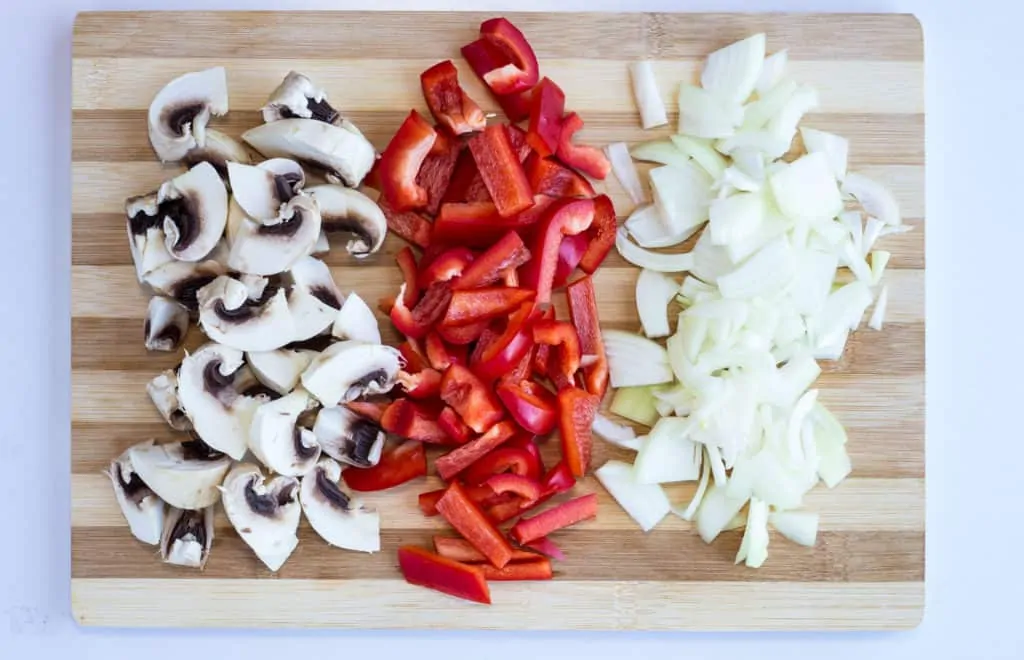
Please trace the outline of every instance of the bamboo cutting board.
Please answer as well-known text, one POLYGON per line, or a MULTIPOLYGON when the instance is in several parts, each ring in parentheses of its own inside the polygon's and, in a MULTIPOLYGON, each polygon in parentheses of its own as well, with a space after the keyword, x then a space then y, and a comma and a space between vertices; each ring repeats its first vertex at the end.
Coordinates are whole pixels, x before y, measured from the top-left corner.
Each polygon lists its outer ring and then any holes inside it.
MULTIPOLYGON (((114 626, 274 626, 390 628, 635 629, 895 629, 916 626, 923 613, 925 556, 924 498, 924 178, 923 44, 919 23, 908 15, 797 15, 511 14, 536 49, 543 71, 566 90, 567 104, 586 120, 585 142, 636 141, 667 135, 670 129, 642 132, 629 89, 626 62, 651 57, 674 125, 678 82, 695 77, 705 54, 738 38, 766 30, 770 52, 788 47, 793 78, 818 88, 823 106, 803 124, 851 137, 851 169, 876 177, 893 189, 913 232, 885 239, 881 246, 891 251, 889 312, 884 332, 857 331, 840 363, 824 363, 822 398, 848 427, 854 473, 834 491, 818 486, 806 500, 822 517, 817 547, 801 548, 773 534, 769 559, 760 571, 732 565, 742 532, 726 532, 711 547, 702 543, 689 524, 671 516, 649 535, 642 535, 592 478, 576 488, 602 497, 599 518, 557 536, 568 556, 551 583, 495 583, 492 608, 478 606, 404 584, 396 568, 395 548, 404 543, 424 543, 444 524, 418 514, 415 494, 437 486, 436 477, 371 497, 383 514, 382 553, 365 555, 331 549, 302 522, 299 548, 276 577, 268 573, 218 513, 216 541, 205 572, 169 566, 131 536, 101 470, 127 446, 147 438, 172 437, 145 394, 145 382, 182 356, 145 353, 141 333, 147 298, 136 284, 124 228, 123 199, 152 190, 179 169, 158 164, 146 139, 146 108, 157 90, 180 73, 223 64, 228 71, 232 111, 213 125, 235 135, 260 122, 257 109, 289 69, 300 70, 326 89, 332 102, 382 148, 411 106, 424 110, 417 74, 438 60, 453 58, 469 93, 489 111, 497 108, 459 57, 458 47, 474 39, 484 15, 451 13, 338 13, 89 13, 79 15, 74 33, 73 92, 72 608, 80 624, 114 626)), ((337 246, 326 259, 340 285, 372 301, 397 289, 400 277, 392 259, 402 242, 391 236, 378 256, 357 265, 337 246)), ((608 327, 639 328, 632 297, 637 270, 613 254, 597 276, 601 320, 608 327)), ((608 185, 621 217, 629 211, 628 199, 614 181, 608 185)), ((621 454, 597 440, 594 465, 621 454)), ((694 485, 670 488, 673 502, 687 500, 694 485)), ((193 328, 187 349, 203 341, 193 328)))

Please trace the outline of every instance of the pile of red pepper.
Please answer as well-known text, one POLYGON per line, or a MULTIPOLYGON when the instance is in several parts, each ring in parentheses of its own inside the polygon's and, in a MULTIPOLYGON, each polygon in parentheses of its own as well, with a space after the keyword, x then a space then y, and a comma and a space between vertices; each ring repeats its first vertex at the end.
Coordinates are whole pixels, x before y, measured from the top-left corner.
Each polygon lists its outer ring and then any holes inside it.
POLYGON ((386 489, 427 473, 426 444, 454 447, 435 460, 435 470, 448 486, 421 494, 418 503, 426 516, 442 515, 463 538, 436 537, 434 552, 410 546, 399 549, 399 564, 407 581, 479 602, 490 602, 487 580, 551 579, 550 557, 562 556, 547 534, 596 515, 596 496, 582 496, 528 517, 520 517, 572 488, 590 469, 591 423, 608 385, 608 369, 599 327, 592 277, 614 244, 616 217, 609 197, 595 193, 587 176, 603 180, 611 167, 601 150, 571 142, 583 123, 576 113, 565 113, 565 94, 552 80, 541 78, 535 53, 520 31, 505 18, 495 18, 481 24, 480 39, 462 48, 464 57, 513 122, 529 120, 525 131, 512 123, 488 123, 479 106, 461 88, 453 62, 441 62, 420 75, 423 92, 436 124, 432 125, 413 109, 383 152, 371 180, 381 189, 380 203, 392 231, 423 251, 419 257, 407 246, 396 257, 405 280, 396 296, 381 305, 406 340, 399 346, 406 363, 399 377, 401 396, 386 404, 352 403, 353 410, 376 419, 386 431, 407 441, 385 452, 378 467, 343 472, 348 487, 357 490, 386 489), (558 428, 563 460, 545 471, 537 441, 558 428), (556 319, 551 295, 564 286, 571 319, 556 319), (506 535, 498 526, 518 518, 506 535), (578 266, 587 275, 569 283, 578 266))

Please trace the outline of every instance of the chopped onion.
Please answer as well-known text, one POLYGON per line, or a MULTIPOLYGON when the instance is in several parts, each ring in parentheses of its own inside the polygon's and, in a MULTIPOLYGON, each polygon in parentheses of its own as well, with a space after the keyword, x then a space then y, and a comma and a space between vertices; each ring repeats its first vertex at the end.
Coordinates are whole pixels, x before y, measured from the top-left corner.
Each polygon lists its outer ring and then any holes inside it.
POLYGON ((671 382, 674 376, 668 362, 668 356, 665 349, 651 340, 621 331, 608 329, 602 332, 609 364, 611 385, 615 388, 633 386, 650 385, 671 382))
POLYGON ((642 445, 631 427, 614 422, 605 416, 599 413, 595 417, 591 430, 604 439, 614 445, 635 451, 639 451, 642 445))
POLYGON ((853 243, 854 248, 859 250, 863 243, 863 233, 862 214, 858 211, 846 211, 838 215, 839 222, 846 227, 853 243))
POLYGON ((642 126, 645 130, 659 126, 666 125, 668 121, 665 107, 658 89, 651 60, 635 61, 629 65, 634 95, 638 109, 640 113, 642 126))
POLYGON ((887 225, 884 226, 880 233, 880 237, 891 235, 907 233, 913 230, 913 225, 902 224, 897 226, 887 225))
POLYGON ((888 285, 884 285, 879 294, 869 321, 868 326, 877 331, 882 331, 884 320, 888 299, 888 285))
POLYGON ((672 278, 660 272, 648 269, 642 269, 637 280, 636 289, 637 308, 644 333, 649 338, 665 337, 670 334, 667 308, 669 303, 675 296, 679 286, 672 278))
POLYGON ((688 419, 675 417, 663 417, 652 429, 645 443, 638 453, 634 466, 635 476, 638 482, 643 484, 694 481, 699 478, 702 448, 687 437, 687 429, 693 424, 688 419))
POLYGON ((730 155, 739 150, 759 152, 771 158, 777 158, 786 153, 789 148, 791 140, 773 131, 765 130, 757 130, 753 131, 743 131, 726 138, 716 141, 715 146, 719 152, 730 155))
POLYGON ((868 285, 861 280, 844 285, 830 294, 819 316, 815 320, 815 332, 819 345, 829 345, 837 340, 843 332, 856 329, 872 300, 872 296, 868 285))
POLYGON ((681 166, 664 166, 653 169, 649 174, 655 200, 670 231, 680 233, 699 226, 707 220, 711 196, 711 187, 713 182, 709 175, 690 161, 681 166))
POLYGON ((715 51, 708 56, 701 77, 701 83, 703 88, 730 103, 741 104, 751 95, 760 77, 765 56, 766 38, 764 33, 759 33, 715 51))
POLYGON ((769 542, 769 536, 767 528, 768 516, 768 507, 766 503, 756 498, 751 498, 750 505, 748 511, 746 529, 735 561, 738 565, 743 560, 747 566, 753 568, 759 568, 767 558, 767 554, 769 542))
POLYGON ((678 149, 673 141, 663 140, 657 140, 636 145, 630 151, 633 158, 637 160, 681 167, 688 165, 690 160, 690 156, 678 149))
POLYGON ((759 231, 765 221, 766 206, 763 196, 753 193, 741 193, 712 202, 709 211, 709 225, 712 243, 716 245, 726 245, 746 240, 759 231))
POLYGON ((759 96, 763 95, 777 85, 782 78, 788 61, 788 51, 784 49, 765 58, 763 62, 761 73, 755 86, 755 90, 759 96))
POLYGON ((780 534, 789 540, 800 545, 811 547, 815 546, 819 522, 819 517, 817 513, 793 511, 789 512, 774 512, 769 514, 768 521, 780 534))
POLYGON ((710 471, 711 466, 710 461, 705 458, 703 463, 700 481, 694 495, 685 510, 679 511, 673 508, 673 512, 684 520, 692 521, 705 494, 709 483, 710 471))
POLYGON ((624 223, 625 227, 629 234, 642 248, 661 248, 675 245, 683 241, 690 235, 689 231, 679 234, 674 234, 667 228, 659 208, 655 203, 637 208, 624 223))
POLYGON ((718 277, 717 283, 722 295, 728 298, 750 298, 769 295, 778 291, 789 284, 795 273, 793 254, 788 242, 783 236, 767 245, 730 273, 718 277))
POLYGON ((886 225, 897 226, 902 223, 899 207, 891 192, 877 182, 863 175, 851 171, 843 181, 842 192, 855 198, 869 215, 877 218, 886 225))
POLYGON ((803 86, 798 88, 778 113, 772 117, 768 124, 769 130, 785 142, 787 148, 778 153, 776 157, 783 155, 788 149, 796 133, 798 124, 805 114, 818 107, 819 101, 817 91, 809 87, 803 86))
POLYGON ((680 112, 678 133, 701 138, 721 138, 731 136, 743 120, 743 106, 738 102, 731 102, 699 87, 683 84, 680 88, 678 103, 680 112))
POLYGON ((842 198, 829 164, 823 153, 805 155, 793 162, 787 167, 770 177, 770 184, 779 208, 786 216, 794 219, 813 222, 831 219, 842 210, 842 198))
POLYGON ((766 93, 762 94, 758 100, 747 104, 744 108, 744 116, 742 124, 742 130, 747 132, 756 131, 766 128, 771 118, 779 114, 792 96, 796 93, 798 86, 794 80, 783 80, 766 93))
POLYGON ((712 284, 717 283, 718 278, 733 271, 736 267, 729 254, 729 250, 722 246, 715 246, 711 240, 710 232, 703 232, 690 254, 694 257, 691 272, 702 280, 712 284))
POLYGON ((655 404, 656 400, 651 392, 651 387, 639 386, 641 387, 623 387, 616 389, 609 409, 612 413, 629 420, 646 426, 653 426, 659 418, 655 404))
POLYGON ((887 265, 891 256, 891 252, 880 250, 871 252, 871 262, 872 284, 876 284, 880 283, 887 265))
POLYGON ((833 254, 812 249, 802 251, 795 275, 788 292, 795 311, 800 314, 809 315, 814 314, 822 308, 830 293, 835 274, 839 264, 838 258, 833 254))
POLYGON ((673 135, 669 138, 679 152, 691 158, 699 165, 715 180, 719 179, 727 168, 727 164, 723 156, 714 149, 710 140, 681 135, 673 135))
POLYGON ((694 256, 690 253, 663 254, 651 252, 634 244, 629 240, 627 232, 624 228, 620 227, 616 234, 616 247, 625 260, 638 266, 662 272, 681 272, 690 270, 694 264, 694 256))
POLYGON ((646 532, 654 528, 671 510, 671 504, 661 486, 657 484, 640 484, 635 477, 633 467, 621 461, 609 461, 595 471, 596 478, 633 520, 646 532))
POLYGON ((747 499, 732 498, 727 495, 725 488, 713 484, 705 495, 696 515, 697 530, 702 539, 707 543, 711 543, 725 528, 746 503, 747 499))
POLYGON ((861 254, 865 257, 870 253, 875 243, 880 236, 882 230, 885 225, 879 219, 872 217, 868 217, 865 223, 862 236, 861 247, 861 254))
POLYGON ((846 177, 849 147, 849 140, 839 135, 811 128, 801 128, 800 132, 806 149, 809 153, 823 153, 826 157, 831 166, 836 179, 841 182, 846 177))
POLYGON ((636 167, 630 155, 627 145, 621 141, 607 145, 606 150, 614 174, 635 204, 643 204, 646 200, 646 196, 640 181, 636 167))
POLYGON ((716 288, 691 275, 685 278, 679 290, 679 296, 686 302, 692 304, 699 302, 709 297, 715 297, 717 294, 716 288))

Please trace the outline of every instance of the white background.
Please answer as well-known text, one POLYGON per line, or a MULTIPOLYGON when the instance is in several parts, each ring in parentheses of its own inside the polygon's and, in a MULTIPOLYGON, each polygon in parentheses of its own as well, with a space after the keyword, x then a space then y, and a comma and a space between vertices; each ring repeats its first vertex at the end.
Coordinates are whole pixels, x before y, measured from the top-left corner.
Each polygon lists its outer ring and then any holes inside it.
POLYGON ((1024 443, 1020 420, 1024 402, 1020 285, 1024 215, 1021 210, 1024 100, 1020 27, 1024 19, 1020 1, 775 0, 770 2, 657 0, 489 1, 462 5, 456 1, 375 3, 382 9, 554 9, 697 11, 718 10, 800 10, 914 12, 924 24, 927 66, 928 269, 927 610, 921 627, 902 634, 722 634, 260 633, 89 630, 77 628, 69 615, 69 455, 70 73, 72 24, 76 11, 103 9, 216 9, 359 8, 358 0, 267 1, 77 0, 4 0, 0 9, 0 146, 0 490, 0 660, 33 657, 171 659, 319 653, 326 657, 505 658, 566 657, 707 658, 746 657, 997 658, 1024 657, 1021 565, 1024 443))

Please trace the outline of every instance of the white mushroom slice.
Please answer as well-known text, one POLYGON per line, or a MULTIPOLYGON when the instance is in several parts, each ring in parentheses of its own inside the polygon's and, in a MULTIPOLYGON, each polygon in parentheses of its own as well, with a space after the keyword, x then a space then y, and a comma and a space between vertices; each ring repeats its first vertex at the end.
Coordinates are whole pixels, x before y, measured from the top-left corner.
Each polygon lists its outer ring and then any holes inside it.
POLYGON ((217 261, 209 260, 198 262, 185 262, 174 260, 155 270, 144 278, 145 283, 149 285, 155 293, 171 298, 182 304, 191 312, 196 312, 198 308, 197 292, 220 276, 227 272, 225 266, 217 261))
POLYGON ((147 384, 147 392, 160 414, 171 427, 177 430, 183 431, 192 430, 192 424, 181 407, 178 396, 178 385, 176 371, 168 369, 155 377, 147 384))
POLYGON ((380 519, 377 511, 364 506, 362 502, 343 490, 338 484, 341 474, 341 465, 332 459, 323 457, 313 469, 301 479, 300 500, 303 511, 314 530, 326 541, 333 546, 356 551, 375 552, 380 550, 380 519))
POLYGON ((351 291, 335 318, 332 328, 332 336, 342 339, 350 339, 370 343, 381 344, 381 338, 379 325, 372 310, 359 295, 351 291))
POLYGON ((199 309, 199 322, 205 333, 214 341, 242 351, 260 351, 275 350, 290 342, 295 333, 295 325, 289 310, 285 290, 268 284, 259 300, 250 300, 247 286, 241 282, 228 276, 221 276, 198 291, 197 297, 199 309))
POLYGON ((316 87, 307 76, 292 70, 271 94, 266 104, 262 109, 262 115, 265 122, 270 122, 292 118, 306 118, 337 125, 341 122, 340 114, 327 102, 325 91, 316 87))
POLYGON ((288 294, 288 303, 295 325, 295 334, 292 341, 303 341, 330 329, 342 306, 342 297, 327 266, 315 257, 307 256, 299 260, 289 272, 293 284, 288 294))
POLYGON ((243 273, 270 275, 281 273, 289 269, 301 258, 308 255, 318 239, 321 229, 321 218, 317 204, 310 196, 302 194, 292 198, 282 207, 278 222, 259 222, 244 215, 240 219, 236 213, 237 204, 232 206, 233 217, 230 223, 229 236, 231 251, 228 262, 229 267, 243 273))
POLYGON ((246 353, 246 359, 259 382, 279 394, 284 395, 294 390, 298 384, 302 373, 308 366, 317 353, 313 351, 282 348, 270 351, 250 352, 246 353))
POLYGON ((313 431, 324 453, 334 459, 353 466, 363 468, 374 466, 379 462, 386 436, 381 427, 374 421, 360 416, 343 406, 323 408, 318 412, 313 431))
POLYGON ((257 166, 235 163, 228 163, 228 176, 234 199, 249 217, 259 222, 267 222, 277 219, 283 205, 299 193, 304 182, 304 173, 298 164, 288 159, 272 159, 257 166))
POLYGON ((235 460, 240 460, 247 450, 249 431, 255 411, 267 398, 259 396, 247 396, 242 393, 246 385, 240 382, 238 373, 243 368, 243 353, 239 350, 210 342, 184 359, 179 369, 178 382, 178 394, 181 405, 191 421, 197 433, 214 448, 227 454, 235 460))
POLYGON ((214 536, 214 508, 210 506, 200 510, 185 510, 172 507, 167 515, 160 543, 161 556, 165 563, 194 568, 204 568, 209 556, 214 536))
POLYGON ((221 488, 223 508, 229 520, 239 535, 269 569, 274 572, 278 571, 298 545, 297 530, 301 513, 301 506, 298 499, 299 481, 293 477, 277 476, 267 481, 259 467, 251 464, 238 464, 228 474, 221 488))
MULTIPOLYGON (((134 537, 145 544, 156 545, 160 542, 164 519, 165 503, 145 484, 132 465, 129 449, 112 461, 106 473, 111 480, 117 501, 134 537)), ((142 442, 141 446, 152 446, 153 440, 142 442)))
POLYGON ((231 464, 231 459, 219 452, 213 450, 200 439, 190 441, 156 445, 148 442, 129 448, 129 460, 143 482, 158 496, 173 507, 184 509, 199 509, 212 505, 218 498, 218 488, 231 464))
POLYGON ((310 252, 310 256, 320 256, 329 253, 330 249, 330 244, 326 233, 321 226, 321 232, 316 242, 310 252))
POLYGON ((376 156, 373 146, 363 135, 347 126, 340 127, 312 119, 300 118, 289 118, 261 125, 247 131, 242 135, 242 139, 265 156, 289 158, 323 170, 329 181, 355 187, 360 184, 373 165, 376 156))
POLYGON ((320 457, 321 449, 313 433, 297 425, 298 416, 311 407, 312 402, 308 393, 300 388, 284 397, 264 404, 257 409, 253 417, 249 438, 249 448, 264 465, 276 473, 288 476, 300 476, 311 470, 320 457))
POLYGON ((182 162, 190 167, 201 162, 207 162, 213 166, 223 181, 228 179, 228 163, 233 162, 245 164, 251 164, 252 158, 248 149, 239 141, 217 130, 208 128, 205 132, 205 145, 193 148, 185 156, 182 162))
POLYGON ((130 249, 138 279, 141 283, 146 276, 174 260, 166 245, 166 238, 163 232, 162 225, 158 220, 159 206, 157 191, 149 194, 127 199, 125 205, 127 219, 126 225, 130 249))
POLYGON ((303 373, 301 380, 304 387, 326 407, 336 406, 340 403, 352 401, 365 395, 387 393, 394 385, 400 365, 400 353, 391 346, 348 340, 332 344, 317 357, 303 373))
POLYGON ((363 258, 378 251, 386 238, 387 226, 386 219, 380 207, 370 198, 357 190, 338 185, 325 184, 309 188, 305 191, 315 199, 320 209, 322 229, 326 232, 349 232, 355 237, 347 243, 346 249, 352 256, 363 258))
POLYGON ((226 114, 229 108, 226 73, 222 66, 185 74, 169 82, 153 99, 148 112, 148 128, 150 141, 159 159, 165 162, 182 160, 193 148, 206 146, 206 126, 211 116, 220 116, 226 114))
POLYGON ((153 296, 147 308, 147 314, 144 324, 144 338, 146 350, 155 351, 174 351, 181 345, 189 326, 189 314, 187 308, 173 299, 161 296, 153 296))

